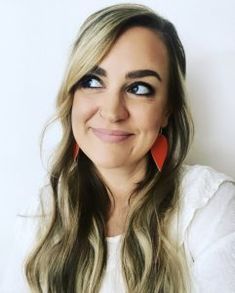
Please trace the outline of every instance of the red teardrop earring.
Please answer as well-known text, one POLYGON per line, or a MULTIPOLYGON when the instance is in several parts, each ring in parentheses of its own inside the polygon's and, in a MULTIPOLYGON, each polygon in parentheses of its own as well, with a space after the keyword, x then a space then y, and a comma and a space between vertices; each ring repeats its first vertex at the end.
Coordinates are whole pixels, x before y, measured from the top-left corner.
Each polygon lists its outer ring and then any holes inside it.
POLYGON ((79 147, 77 143, 74 143, 73 150, 73 157, 74 161, 76 161, 79 151, 79 147))
POLYGON ((151 149, 151 154, 158 169, 161 173, 168 151, 168 142, 165 136, 161 133, 160 133, 157 138, 151 149))

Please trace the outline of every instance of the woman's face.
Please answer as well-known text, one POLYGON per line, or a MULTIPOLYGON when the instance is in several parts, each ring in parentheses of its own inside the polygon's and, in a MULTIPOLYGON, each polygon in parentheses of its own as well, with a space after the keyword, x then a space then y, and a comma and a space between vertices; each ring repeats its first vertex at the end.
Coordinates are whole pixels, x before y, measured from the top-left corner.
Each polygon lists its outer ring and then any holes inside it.
POLYGON ((134 166, 142 161, 145 162, 147 153, 151 148, 158 135, 160 128, 167 126, 167 106, 168 60, 166 47, 159 37, 149 29, 141 27, 135 27, 129 29, 120 36, 115 43, 112 48, 99 65, 91 72, 80 80, 79 84, 75 92, 72 109, 72 127, 75 138, 80 148, 93 162, 99 168, 117 168, 134 166))

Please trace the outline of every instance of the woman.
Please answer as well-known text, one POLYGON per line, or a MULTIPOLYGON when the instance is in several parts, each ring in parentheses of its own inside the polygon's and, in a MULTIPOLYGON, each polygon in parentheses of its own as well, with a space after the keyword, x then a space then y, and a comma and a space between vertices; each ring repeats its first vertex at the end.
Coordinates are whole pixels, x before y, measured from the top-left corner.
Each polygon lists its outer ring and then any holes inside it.
POLYGON ((235 186, 231 179, 207 167, 197 166, 191 167, 182 165, 188 150, 192 129, 184 94, 184 80, 186 69, 184 50, 173 25, 145 6, 130 4, 122 4, 108 7, 91 15, 82 26, 72 52, 64 79, 57 100, 57 116, 63 127, 63 136, 55 155, 50 174, 51 204, 42 200, 39 234, 35 245, 24 267, 31 292, 213 292, 235 292, 234 276, 235 268, 232 251, 235 240, 234 223, 235 186))

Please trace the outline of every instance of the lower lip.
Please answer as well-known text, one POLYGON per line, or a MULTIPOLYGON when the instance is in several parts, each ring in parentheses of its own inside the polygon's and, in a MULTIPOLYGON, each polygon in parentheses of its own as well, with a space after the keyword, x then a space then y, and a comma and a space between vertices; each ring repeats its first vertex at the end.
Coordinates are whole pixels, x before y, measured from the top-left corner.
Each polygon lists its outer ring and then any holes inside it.
POLYGON ((92 129, 93 133, 100 139, 105 142, 115 143, 122 142, 128 139, 132 136, 132 134, 128 135, 114 135, 106 134, 102 132, 102 133, 96 130, 97 129, 92 129))

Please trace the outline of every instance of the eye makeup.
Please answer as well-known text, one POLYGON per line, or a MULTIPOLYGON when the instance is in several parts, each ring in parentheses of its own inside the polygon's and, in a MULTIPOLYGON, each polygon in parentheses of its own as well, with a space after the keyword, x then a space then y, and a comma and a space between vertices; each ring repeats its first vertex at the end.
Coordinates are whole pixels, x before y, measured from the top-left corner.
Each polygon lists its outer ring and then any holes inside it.
MULTIPOLYGON (((142 81, 135 81, 127 87, 126 91, 137 96, 142 96, 151 97, 156 94, 156 90, 150 84, 142 81)), ((103 88, 103 81, 97 76, 93 74, 87 74, 79 80, 75 86, 75 90, 78 89, 91 89, 89 90, 103 88)))
POLYGON ((155 89, 149 84, 145 82, 140 81, 136 81, 129 86, 128 87, 127 91, 132 93, 138 96, 153 96, 155 93, 155 89))
POLYGON ((87 75, 86 75, 81 79, 79 80, 77 84, 77 88, 101 88, 102 86, 102 82, 100 78, 94 75, 90 74, 87 75))

